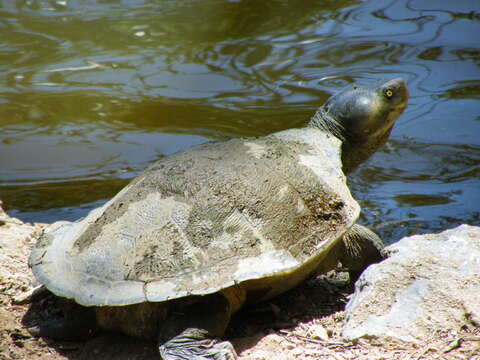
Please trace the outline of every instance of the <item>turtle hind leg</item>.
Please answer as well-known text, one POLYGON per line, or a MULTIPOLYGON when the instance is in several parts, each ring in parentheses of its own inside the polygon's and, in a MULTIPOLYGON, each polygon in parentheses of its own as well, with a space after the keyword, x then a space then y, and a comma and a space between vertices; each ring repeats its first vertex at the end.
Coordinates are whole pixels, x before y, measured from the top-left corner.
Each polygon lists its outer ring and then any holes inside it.
POLYGON ((160 355, 163 360, 236 360, 238 357, 233 347, 230 342, 220 340, 219 337, 223 335, 230 320, 230 305, 226 298, 220 294, 214 294, 200 297, 198 302, 187 306, 183 306, 178 309, 174 308, 168 318, 162 322, 159 332, 159 351, 160 355))
POLYGON ((234 349, 231 343, 227 341, 220 341, 219 339, 211 337, 207 331, 203 329, 193 328, 189 328, 169 341, 163 344, 159 348, 159 352, 162 359, 167 360, 235 360, 238 358, 234 349))
POLYGON ((386 258, 386 255, 383 242, 378 235, 368 228, 361 225, 356 224, 343 236, 341 244, 343 248, 339 259, 343 266, 347 267, 349 272, 351 282, 355 282, 364 270, 370 265, 381 261, 386 258))
POLYGON ((84 340, 90 337, 96 332, 97 328, 95 312, 93 308, 88 308, 77 304, 72 301, 64 299, 59 299, 59 306, 63 314, 63 318, 58 318, 41 322, 41 323, 27 329, 33 336, 42 337, 47 337, 58 340, 84 340))

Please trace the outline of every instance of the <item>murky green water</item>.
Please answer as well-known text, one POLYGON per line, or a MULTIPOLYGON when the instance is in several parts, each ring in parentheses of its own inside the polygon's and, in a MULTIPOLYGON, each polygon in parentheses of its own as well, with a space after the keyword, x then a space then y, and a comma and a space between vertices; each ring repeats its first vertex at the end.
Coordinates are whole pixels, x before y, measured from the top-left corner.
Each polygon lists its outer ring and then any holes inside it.
POLYGON ((351 189, 364 208, 362 221, 373 225, 390 240, 410 232, 435 231, 465 222, 480 225, 480 0, 349 1, 161 0, 102 0, 24 1, 0 0, 0 197, 12 214, 28 221, 74 220, 112 196, 141 170, 160 157, 212 138, 263 134, 301 125, 328 96, 352 81, 403 76, 407 80, 411 96, 410 105, 395 127, 390 142, 350 177, 351 189))

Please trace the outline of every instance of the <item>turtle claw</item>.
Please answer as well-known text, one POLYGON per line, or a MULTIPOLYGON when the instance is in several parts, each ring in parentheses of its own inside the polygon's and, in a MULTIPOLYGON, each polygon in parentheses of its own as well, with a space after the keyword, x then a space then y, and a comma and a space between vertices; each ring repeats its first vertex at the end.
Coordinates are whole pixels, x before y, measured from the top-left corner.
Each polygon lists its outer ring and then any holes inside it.
POLYGON ((33 326, 27 328, 27 330, 32 336, 37 337, 46 337, 57 340, 63 340, 70 341, 83 340, 87 339, 92 336, 95 330, 93 327, 84 325, 77 326, 79 323, 70 324, 63 321, 48 321, 41 324, 33 326))
POLYGON ((167 342, 159 346, 159 351, 160 355, 163 360, 237 360, 238 357, 231 343, 227 341, 221 341, 218 339, 210 337, 207 331, 194 328, 188 328, 179 335, 173 338, 167 342))
POLYGON ((74 339, 77 337, 74 329, 70 328, 64 321, 55 320, 51 321, 47 321, 27 328, 27 330, 32 336, 37 337, 46 337, 58 340, 67 340, 74 339))
POLYGON ((32 336, 37 337, 41 337, 43 334, 41 326, 37 325, 34 326, 28 327, 27 326, 27 330, 32 336))

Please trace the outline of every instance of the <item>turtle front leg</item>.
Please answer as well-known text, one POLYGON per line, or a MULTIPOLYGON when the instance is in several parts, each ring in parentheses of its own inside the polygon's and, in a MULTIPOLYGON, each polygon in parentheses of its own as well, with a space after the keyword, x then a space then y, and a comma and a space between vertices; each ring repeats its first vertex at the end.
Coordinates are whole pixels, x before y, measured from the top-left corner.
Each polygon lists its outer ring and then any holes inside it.
POLYGON ((364 270, 371 264, 379 262, 385 258, 386 256, 384 248, 384 244, 380 237, 371 230, 364 226, 355 224, 343 237, 339 245, 343 249, 339 253, 339 261, 348 269, 351 281, 355 282, 364 270))
POLYGON ((159 338, 159 351, 160 355, 163 360, 234 360, 238 358, 236 353, 231 343, 227 341, 220 340, 219 337, 223 335, 230 320, 230 305, 226 298, 220 294, 215 294, 202 297, 199 297, 199 301, 193 304, 187 306, 183 306, 178 309, 173 309, 170 316, 161 324, 159 338))

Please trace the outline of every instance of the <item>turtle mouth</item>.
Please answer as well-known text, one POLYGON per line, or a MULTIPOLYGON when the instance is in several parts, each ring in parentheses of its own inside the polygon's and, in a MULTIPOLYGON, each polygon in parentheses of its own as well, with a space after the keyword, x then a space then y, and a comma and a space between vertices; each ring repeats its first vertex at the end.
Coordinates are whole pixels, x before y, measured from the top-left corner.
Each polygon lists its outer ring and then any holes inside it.
POLYGON ((387 118, 386 132, 389 132, 394 125, 396 121, 405 109, 407 107, 407 103, 408 102, 404 101, 399 104, 393 107, 390 112, 387 118))
POLYGON ((390 83, 394 83, 397 88, 398 94, 399 92, 398 99, 398 103, 392 106, 390 113, 388 117, 388 127, 390 128, 405 109, 408 105, 409 93, 404 81, 402 78, 396 78, 398 79, 391 80, 390 83))
POLYGON ((399 104, 394 106, 391 111, 391 114, 394 114, 394 116, 398 117, 405 109, 407 106, 408 105, 406 99, 400 103, 399 104))
POLYGON ((398 116, 404 111, 408 104, 407 102, 408 98, 408 93, 406 92, 405 96, 401 102, 395 106, 394 105, 393 110, 392 112, 396 113, 398 116))
POLYGON ((395 79, 390 81, 390 83, 394 83, 398 89, 397 91, 400 93, 399 99, 400 99, 399 103, 395 106, 394 105, 394 110, 402 112, 407 106, 408 101, 409 97, 409 93, 404 81, 402 78, 397 78, 395 79))

